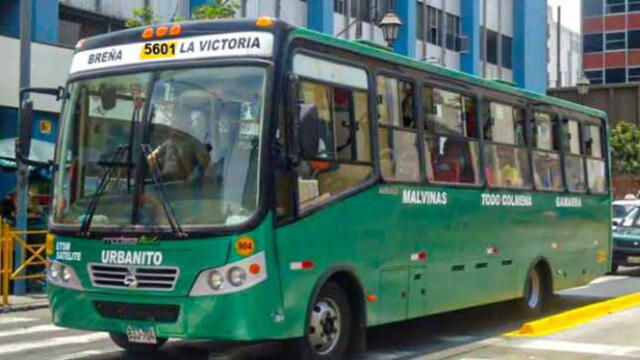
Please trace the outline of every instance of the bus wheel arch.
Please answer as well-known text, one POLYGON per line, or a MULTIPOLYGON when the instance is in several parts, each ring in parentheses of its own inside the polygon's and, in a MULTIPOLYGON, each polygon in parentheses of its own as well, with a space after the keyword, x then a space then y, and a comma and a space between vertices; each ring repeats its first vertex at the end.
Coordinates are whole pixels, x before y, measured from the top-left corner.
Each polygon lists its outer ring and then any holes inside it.
MULTIPOLYGON (((350 342, 347 350, 351 353, 360 353, 366 351, 366 309, 364 289, 359 279, 355 274, 355 270, 349 266, 342 266, 338 265, 327 270, 317 281, 309 301, 305 325, 309 322, 309 315, 316 299, 322 290, 327 284, 333 283, 341 287, 347 297, 351 313, 351 326, 352 332, 350 336, 350 342)), ((307 334, 308 329, 305 329, 305 337, 307 334)))

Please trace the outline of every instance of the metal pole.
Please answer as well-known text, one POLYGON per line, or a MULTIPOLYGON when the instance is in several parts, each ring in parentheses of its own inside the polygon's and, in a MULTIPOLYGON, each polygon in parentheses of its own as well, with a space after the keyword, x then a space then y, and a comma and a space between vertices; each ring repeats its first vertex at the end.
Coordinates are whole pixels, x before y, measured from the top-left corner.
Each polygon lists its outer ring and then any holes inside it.
MULTIPOLYGON (((20 88, 30 87, 31 47, 32 4, 32 0, 20 0, 20 88)), ((17 193, 18 205, 17 203, 16 225, 17 231, 26 231, 28 223, 28 190, 29 186, 28 177, 28 166, 16 159, 18 166, 17 193)), ((22 263, 24 256, 24 249, 16 245, 14 255, 15 268, 22 263)), ((24 280, 14 281, 14 294, 19 295, 23 295, 26 289, 24 280)), ((19 104, 20 109, 22 104, 19 104)))
POLYGON ((247 0, 242 0, 241 3, 241 17, 244 18, 247 16, 247 0))
POLYGON ((558 10, 557 15, 558 15, 557 24, 557 61, 557 78, 556 87, 560 88, 562 85, 561 59, 561 41, 562 37, 561 14, 561 6, 558 6, 558 10))

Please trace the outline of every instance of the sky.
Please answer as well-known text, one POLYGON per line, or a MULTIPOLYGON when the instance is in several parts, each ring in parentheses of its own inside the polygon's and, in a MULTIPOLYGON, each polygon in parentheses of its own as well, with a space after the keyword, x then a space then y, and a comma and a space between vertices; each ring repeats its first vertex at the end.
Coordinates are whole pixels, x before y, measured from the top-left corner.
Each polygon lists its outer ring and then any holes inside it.
POLYGON ((556 19, 557 17, 557 7, 560 6, 562 7, 562 21, 563 25, 575 31, 580 32, 580 6, 581 0, 548 0, 548 5, 553 8, 553 18, 556 19))

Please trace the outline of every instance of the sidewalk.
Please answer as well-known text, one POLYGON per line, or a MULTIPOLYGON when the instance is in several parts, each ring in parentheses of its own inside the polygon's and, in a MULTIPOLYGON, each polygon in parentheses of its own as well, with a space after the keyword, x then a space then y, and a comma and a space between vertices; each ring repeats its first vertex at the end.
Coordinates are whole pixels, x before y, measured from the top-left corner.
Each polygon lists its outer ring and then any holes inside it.
POLYGON ((49 303, 46 294, 31 294, 33 295, 17 296, 13 295, 9 296, 9 305, 0 306, 0 314, 19 311, 24 311, 48 307, 49 303))

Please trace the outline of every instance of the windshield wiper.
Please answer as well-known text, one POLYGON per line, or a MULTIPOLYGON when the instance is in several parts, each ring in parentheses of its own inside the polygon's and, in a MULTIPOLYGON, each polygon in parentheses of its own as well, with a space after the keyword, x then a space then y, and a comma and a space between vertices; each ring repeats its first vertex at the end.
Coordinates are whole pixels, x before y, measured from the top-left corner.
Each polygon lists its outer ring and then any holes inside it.
POLYGON ((129 148, 127 145, 119 145, 113 157, 110 162, 105 163, 106 168, 102 176, 97 188, 92 197, 82 222, 80 230, 80 234, 88 235, 92 220, 97 207, 97 205, 101 196, 104 192, 109 181, 115 171, 116 165, 123 157, 129 148))
POLYGON ((159 192, 163 209, 174 234, 178 237, 184 238, 188 236, 183 230, 181 225, 178 220, 174 210, 169 201, 165 191, 164 184, 161 179, 161 173, 156 161, 150 161, 150 156, 152 153, 151 145, 147 144, 141 144, 142 153, 148 165, 151 169, 150 174, 159 192))

